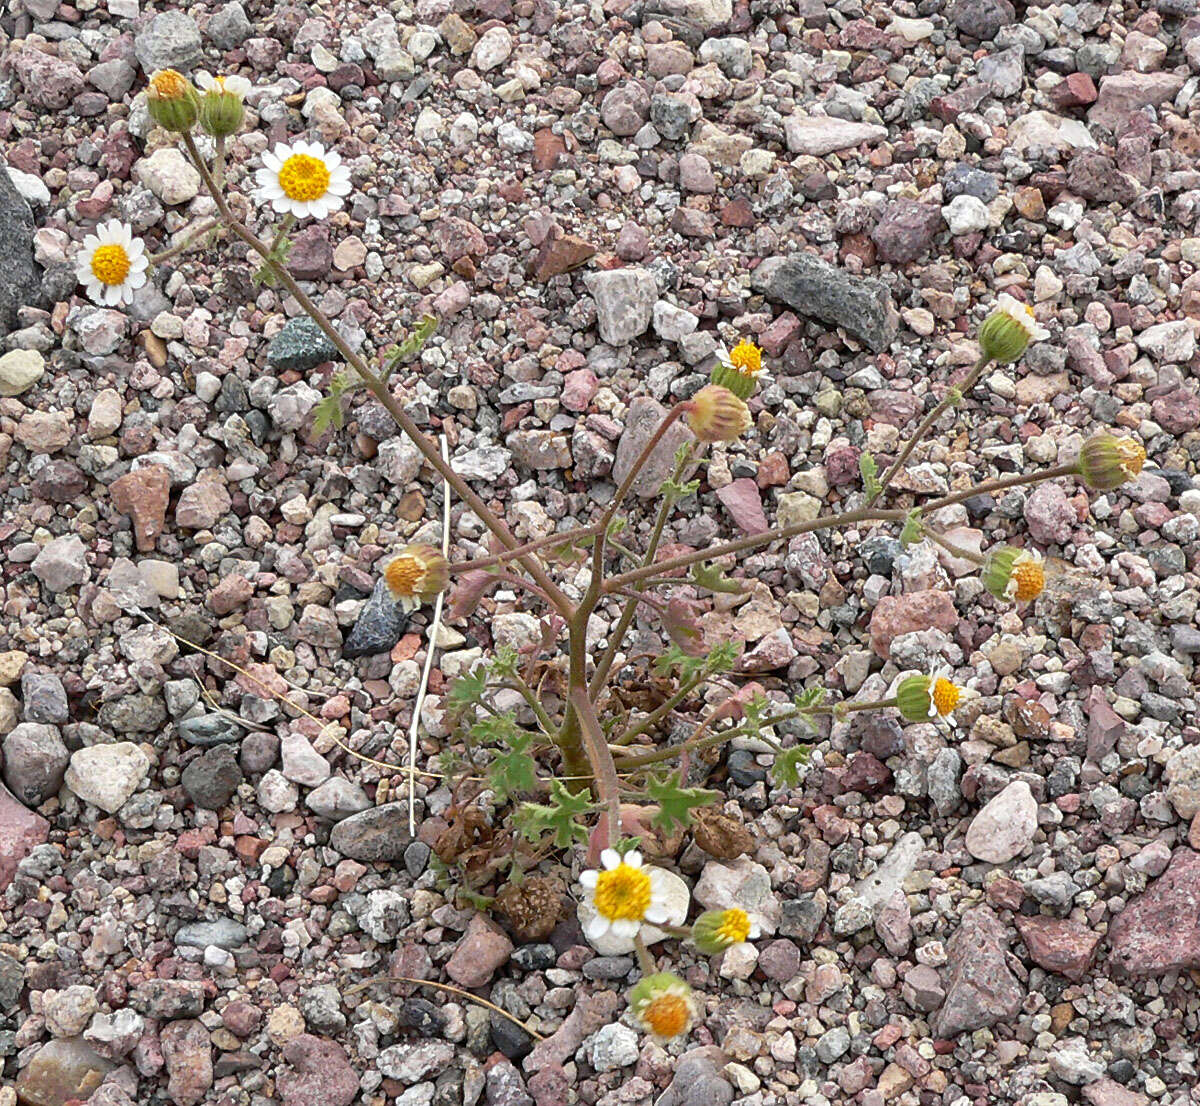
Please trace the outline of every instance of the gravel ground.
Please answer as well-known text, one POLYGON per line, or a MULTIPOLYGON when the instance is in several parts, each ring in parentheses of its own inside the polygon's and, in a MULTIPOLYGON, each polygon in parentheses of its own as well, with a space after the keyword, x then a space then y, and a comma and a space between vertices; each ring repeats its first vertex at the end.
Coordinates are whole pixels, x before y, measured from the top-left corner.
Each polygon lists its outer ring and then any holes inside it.
MULTIPOLYGON (((1140 1106, 1194 1102, 1200 1012, 1200 738, 1197 722, 1200 296, 1200 21, 1195 0, 1033 5, 1005 1, 617 0, 589 5, 534 0, 139 6, 139 0, 15 0, 1 18, 0 123, 11 183, 0 173, 0 431, 3 573, 0 673, 0 1106, 150 1104, 746 1106, 848 1103, 1140 1106), (192 171, 146 115, 145 73, 162 65, 246 74, 256 85, 231 177, 246 180, 265 147, 307 131, 351 165, 355 190, 343 212, 299 231, 289 262, 352 345, 373 356, 427 310, 441 317, 438 335, 395 379, 410 414, 447 440, 455 464, 530 538, 585 522, 668 405, 704 382, 717 346, 749 335, 766 350, 770 378, 753 402, 756 430, 713 458, 666 538, 693 548, 854 500, 860 450, 894 456, 906 427, 974 363, 973 330, 1002 290, 1031 302, 1052 337, 984 380, 898 482, 908 499, 1067 459, 1095 428, 1135 433, 1150 459, 1134 484, 1095 496, 1070 479, 969 501, 942 518, 964 544, 1016 539, 1062 560, 1043 597, 1019 613, 998 608, 962 565, 879 529, 800 538, 745 562, 751 593, 704 615, 707 635, 746 643, 742 667, 774 693, 821 682, 840 694, 879 697, 899 670, 945 663, 974 691, 952 731, 873 714, 823 733, 799 788, 772 789, 763 753, 734 747, 713 774, 750 846, 722 861, 687 837, 668 858, 702 906, 746 903, 765 935, 712 960, 660 946, 704 998, 704 1022, 666 1050, 634 1030, 621 996, 638 976, 631 957, 588 949, 574 915, 531 944, 463 905, 429 861, 453 796, 434 776, 418 784, 419 834, 410 840, 402 795, 331 739, 390 764, 404 758, 428 611, 401 620, 371 597, 378 559, 403 539, 436 537, 442 490, 376 403, 355 401, 345 432, 315 435, 311 412, 335 365, 292 301, 252 282, 244 252, 226 243, 173 260, 120 312, 86 302, 69 263, 95 222, 120 216, 158 250, 212 209, 192 171), (538 1043, 484 1007, 429 988, 355 986, 385 971, 473 989, 548 1039, 538 1043), (320 722, 278 704, 282 690, 320 722)), ((537 632, 503 590, 443 633, 421 740, 421 767, 437 771, 445 684, 499 638, 537 632)), ((455 557, 483 549, 480 523, 454 509, 455 557)), ((644 478, 632 530, 644 534, 659 475, 644 478)), ((633 645, 662 647, 648 624, 633 645)))

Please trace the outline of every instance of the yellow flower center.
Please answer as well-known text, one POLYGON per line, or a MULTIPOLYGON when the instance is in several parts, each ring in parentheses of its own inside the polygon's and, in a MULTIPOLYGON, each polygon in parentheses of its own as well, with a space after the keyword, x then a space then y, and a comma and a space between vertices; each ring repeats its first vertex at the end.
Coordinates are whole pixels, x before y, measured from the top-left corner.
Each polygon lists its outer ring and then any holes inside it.
POLYGON ((425 569, 418 559, 410 555, 398 555, 384 569, 384 579, 389 589, 395 596, 409 598, 414 597, 425 576, 425 569))
POLYGON ((744 339, 730 352, 730 364, 744 376, 755 376, 762 370, 762 354, 760 349, 752 343, 744 339))
POLYGON ((961 693, 953 683, 945 678, 939 677, 934 683, 931 693, 933 704, 939 715, 946 716, 953 710, 959 701, 961 693))
POLYGON ((181 98, 187 95, 188 84, 185 78, 178 72, 172 69, 156 71, 150 80, 150 89, 153 95, 160 99, 168 100, 181 98))
POLYGON ((329 170, 322 160, 305 154, 294 154, 284 162, 279 173, 280 187, 290 199, 301 202, 314 201, 327 193, 331 178, 329 170))
POLYGON ((594 898, 595 906, 599 914, 611 920, 642 920, 651 902, 651 882, 649 876, 640 869, 621 863, 616 868, 599 873, 594 898))
POLYGON ((1027 560, 1014 565, 1010 579, 1016 583, 1014 598, 1022 603, 1036 598, 1043 591, 1045 584, 1045 575, 1043 565, 1035 561, 1027 560))
POLYGON ((125 247, 119 244, 105 244, 97 247, 92 256, 90 266, 93 273, 97 279, 106 285, 113 286, 123 284, 130 272, 131 262, 125 247))
POLYGON ((1125 438, 1117 441, 1116 448, 1122 470, 1133 479, 1141 472, 1146 459, 1146 453, 1144 448, 1131 438, 1125 438))
POLYGON ((721 923, 715 932, 721 940, 730 944, 736 944, 746 941, 749 935, 751 926, 750 920, 746 912, 739 908, 730 908, 724 912, 721 923))
POLYGON ((691 1008, 687 998, 679 994, 668 992, 657 997, 646 1004, 641 1013, 641 1020, 654 1034, 662 1038, 671 1038, 686 1032, 691 1022, 691 1008))

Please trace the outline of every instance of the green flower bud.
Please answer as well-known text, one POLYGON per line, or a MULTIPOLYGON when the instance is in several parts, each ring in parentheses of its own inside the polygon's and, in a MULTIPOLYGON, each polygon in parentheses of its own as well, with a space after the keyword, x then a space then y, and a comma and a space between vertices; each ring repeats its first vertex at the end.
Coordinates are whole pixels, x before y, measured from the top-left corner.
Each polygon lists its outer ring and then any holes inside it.
POLYGON ((197 81, 203 91, 200 101, 199 120, 202 127, 209 134, 219 137, 227 137, 240 130, 245 117, 244 100, 252 86, 246 78, 238 76, 221 76, 213 77, 206 73, 198 73, 197 81))
POLYGON ((756 345, 744 339, 731 351, 728 363, 720 362, 711 374, 711 383, 725 388, 743 401, 749 398, 755 391, 762 368, 762 352, 756 345))
POLYGON ((692 940, 698 950, 705 955, 713 955, 757 936, 757 929, 744 910, 736 907, 723 910, 709 910, 701 914, 692 925, 692 940))
POLYGON ((177 133, 185 133, 191 130, 197 120, 199 103, 196 91, 188 79, 174 69, 156 70, 151 77, 146 95, 149 113, 154 122, 165 129, 177 133))
POLYGON ((1137 477, 1141 471, 1146 459, 1145 449, 1131 438, 1118 438, 1110 434, 1102 432, 1091 436, 1082 446, 1077 469, 1089 487, 1099 491, 1112 490, 1137 477))
POLYGON ((1031 341, 1040 341, 1049 337, 1049 332, 1040 327, 1034 318, 1032 309, 1006 293, 1002 293, 997 300, 998 307, 985 319, 979 330, 978 339, 982 353, 988 358, 1002 363, 1013 362, 1020 358, 1031 341))
POLYGON ((960 689, 944 675, 944 670, 936 672, 931 676, 915 675, 906 678, 899 684, 896 694, 896 707, 907 722, 925 722, 938 717, 948 718, 961 698, 960 689))
POLYGON ((989 552, 980 577, 987 591, 1001 601, 1027 602, 1033 600, 1045 589, 1045 574, 1042 556, 1035 551, 1023 550, 1010 546, 1000 546, 989 552))

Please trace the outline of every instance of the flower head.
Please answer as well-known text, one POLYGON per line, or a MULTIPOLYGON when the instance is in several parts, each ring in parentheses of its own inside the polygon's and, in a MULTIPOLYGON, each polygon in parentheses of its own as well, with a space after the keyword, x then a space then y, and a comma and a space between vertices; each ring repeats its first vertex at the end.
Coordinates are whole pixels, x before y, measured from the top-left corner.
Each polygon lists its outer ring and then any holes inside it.
POLYGON ((320 144, 299 141, 293 144, 279 143, 274 150, 263 153, 264 166, 256 171, 260 199, 270 203, 279 213, 289 213, 298 218, 310 217, 323 218, 339 208, 351 189, 349 171, 335 151, 326 152, 320 144))
POLYGON ((755 390, 762 367, 762 351, 750 341, 742 339, 729 355, 728 362, 719 362, 711 376, 711 382, 715 385, 725 387, 741 400, 746 400, 755 390))
POLYGON ((1006 545, 998 547, 989 552, 981 576, 985 588, 997 599, 1022 603, 1036 599, 1045 588, 1044 557, 1035 550, 1025 550, 1006 545))
POLYGON ((579 878, 595 913, 584 926, 585 936, 592 942, 610 932, 617 937, 631 939, 639 932, 643 923, 660 924, 668 920, 664 891, 656 868, 643 867, 641 853, 632 849, 623 856, 610 847, 601 853, 601 869, 584 871, 579 878))
POLYGON ((198 108, 198 97, 195 89, 187 78, 174 69, 159 69, 151 75, 146 95, 148 111, 155 123, 167 130, 178 133, 189 132, 197 120, 198 108))
POLYGON ((746 404, 728 388, 715 384, 709 384, 699 390, 685 405, 685 415, 688 425, 699 440, 709 442, 732 441, 739 437, 751 424, 752 420, 746 404))
POLYGON ((1089 487, 1101 491, 1112 490, 1139 476, 1146 459, 1146 450, 1132 438, 1119 438, 1104 432, 1092 436, 1084 443, 1079 456, 1078 470, 1089 487))
POLYGON ((1045 340, 1050 334, 1036 322, 1032 308, 1006 293, 998 295, 996 308, 981 324, 978 336, 979 344, 984 355, 999 362, 1014 362, 1021 356, 1031 342, 1045 340))
POLYGON ((707 955, 712 955, 740 943, 756 938, 759 934, 759 928, 742 908, 704 911, 692 925, 692 938, 698 950, 707 955))
POLYGON ((240 76, 213 76, 206 72, 197 72, 196 83, 203 92, 199 105, 199 120, 205 131, 215 136, 228 136, 237 132, 241 127, 244 117, 244 98, 251 92, 252 85, 248 79, 240 76))
POLYGON ((632 1013, 645 1030, 660 1043, 687 1033, 696 1017, 696 1004, 691 987, 671 972, 660 972, 642 978, 630 991, 629 1000, 632 1013))
POLYGON ((449 585, 449 566, 445 557, 434 547, 424 544, 413 544, 402 548, 384 567, 383 578, 392 597, 408 610, 415 609, 422 602, 430 602, 449 585))
POLYGON ((130 226, 117 220, 110 220, 84 239, 83 250, 76 263, 77 278, 95 302, 109 306, 131 303, 135 291, 146 283, 148 262, 143 241, 133 236, 130 226))
POLYGON ((961 689, 949 679, 947 668, 937 669, 932 675, 912 675, 901 681, 896 691, 897 707, 903 717, 910 722, 926 721, 931 718, 950 718, 961 697, 961 689))

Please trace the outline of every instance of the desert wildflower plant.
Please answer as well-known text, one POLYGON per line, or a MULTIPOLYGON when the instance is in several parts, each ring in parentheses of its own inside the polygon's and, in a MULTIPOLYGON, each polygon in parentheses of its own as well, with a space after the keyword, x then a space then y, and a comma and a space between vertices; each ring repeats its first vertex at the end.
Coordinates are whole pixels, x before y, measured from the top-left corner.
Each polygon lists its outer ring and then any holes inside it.
POLYGON ((397 349, 373 362, 354 350, 287 267, 288 233, 299 220, 324 220, 344 206, 353 189, 352 173, 336 151, 301 137, 264 151, 249 183, 240 165, 227 177, 226 146, 245 124, 249 82, 240 76, 197 74, 195 83, 171 69, 154 73, 145 96, 152 119, 178 138, 216 207, 216 217, 153 259, 128 225, 110 220, 85 238, 77 260, 78 281, 92 299, 107 305, 132 303, 152 264, 214 240, 200 232, 216 227, 219 243, 240 243, 260 260, 254 279, 285 291, 333 344, 344 364, 315 413, 317 432, 343 426, 345 404, 364 391, 372 395, 487 535, 487 545, 459 544, 469 555, 447 557, 432 545, 417 543, 394 549, 379 562, 380 578, 391 600, 407 610, 448 597, 448 618, 468 619, 490 593, 502 586, 542 613, 539 641, 522 649, 502 648, 448 685, 441 707, 468 751, 466 762, 444 757, 445 775, 460 781, 449 838, 434 849, 445 864, 469 854, 460 870, 465 889, 475 893, 506 874, 510 881, 490 902, 531 932, 549 932, 512 905, 514 897, 546 904, 551 926, 559 903, 558 884, 536 869, 559 856, 577 873, 577 901, 584 934, 594 944, 636 952, 643 976, 629 994, 629 1016, 659 1041, 685 1036, 702 1011, 689 984, 660 966, 650 948, 668 938, 690 942, 701 955, 722 955, 759 935, 758 923, 740 906, 704 911, 688 924, 688 887, 661 861, 721 796, 706 787, 708 759, 736 739, 750 739, 773 756, 772 785, 783 795, 801 780, 809 743, 800 737, 861 711, 896 711, 907 724, 951 726, 966 693, 944 669, 900 676, 889 699, 840 698, 818 683, 771 700, 757 683, 739 680, 739 651, 728 641, 707 641, 698 615, 706 602, 746 591, 738 559, 793 538, 835 528, 885 527, 909 547, 927 541, 978 570, 982 601, 1017 606, 1036 602, 1048 584, 1041 551, 1002 544, 984 552, 961 548, 938 524, 939 513, 968 499, 1057 478, 1077 478, 1096 492, 1110 491, 1139 476, 1146 452, 1134 439, 1105 433, 1086 440, 1076 460, 1030 473, 1019 473, 895 505, 895 479, 939 421, 963 401, 991 365, 1011 365, 1048 335, 1029 306, 1005 292, 979 324, 977 362, 932 405, 883 471, 868 451, 860 455, 862 487, 835 509, 692 551, 664 551, 664 536, 681 503, 696 493, 710 449, 746 438, 764 415, 764 354, 747 336, 717 358, 708 381, 670 408, 590 523, 521 541, 412 419, 391 381, 393 371, 429 341, 437 321, 423 317, 397 349), (640 544, 630 539, 628 499, 636 481, 672 429, 688 431, 658 492, 650 535, 640 544), (650 658, 629 651, 628 636, 640 617, 658 628, 664 647, 650 658), (588 630, 601 605, 613 612, 607 633, 597 641, 588 630), (654 697, 627 699, 629 685, 656 689, 654 697), (247 182, 258 206, 244 202, 247 182))

